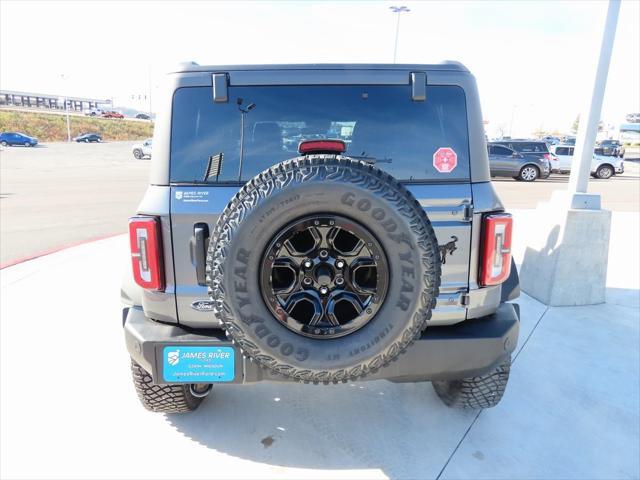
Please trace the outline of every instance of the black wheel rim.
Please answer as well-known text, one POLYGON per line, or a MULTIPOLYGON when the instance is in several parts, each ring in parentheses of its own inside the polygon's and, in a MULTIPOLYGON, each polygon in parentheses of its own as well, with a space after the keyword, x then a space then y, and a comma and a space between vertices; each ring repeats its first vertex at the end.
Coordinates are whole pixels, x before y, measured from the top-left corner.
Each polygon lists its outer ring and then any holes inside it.
POLYGON ((262 260, 260 274, 260 286, 263 299, 277 320, 292 331, 308 337, 327 339, 341 337, 362 328, 375 316, 385 299, 389 282, 389 271, 386 257, 378 241, 367 229, 350 219, 333 215, 316 215, 293 222, 279 231, 269 245, 262 260))

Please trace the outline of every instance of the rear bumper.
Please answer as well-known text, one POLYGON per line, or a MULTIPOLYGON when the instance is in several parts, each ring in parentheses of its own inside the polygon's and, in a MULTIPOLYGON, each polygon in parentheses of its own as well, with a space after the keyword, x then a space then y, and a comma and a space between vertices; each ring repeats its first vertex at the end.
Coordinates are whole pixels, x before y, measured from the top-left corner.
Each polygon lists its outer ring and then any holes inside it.
MULTIPOLYGON (((465 378, 486 373, 503 361, 513 352, 517 344, 519 329, 519 308, 517 304, 502 303, 494 314, 454 325, 427 328, 423 334, 397 361, 373 374, 368 375, 364 380, 375 380, 384 379, 396 382, 411 382, 465 378)), ((126 346, 131 357, 153 376, 155 384, 169 383, 163 380, 162 350, 166 346, 203 346, 230 347, 235 349, 235 373, 233 383, 250 383, 266 380, 287 382, 287 378, 273 373, 244 358, 240 352, 225 336, 221 330, 189 331, 178 326, 163 324, 147 319, 140 307, 124 308, 123 315, 126 346)))

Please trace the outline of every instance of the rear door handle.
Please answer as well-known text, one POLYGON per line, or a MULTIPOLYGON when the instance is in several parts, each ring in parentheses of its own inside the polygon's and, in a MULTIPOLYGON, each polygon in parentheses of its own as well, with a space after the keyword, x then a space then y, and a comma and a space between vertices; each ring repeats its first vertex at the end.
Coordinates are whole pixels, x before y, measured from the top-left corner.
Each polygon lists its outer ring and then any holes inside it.
POLYGON ((206 286, 206 257, 209 240, 209 229, 207 224, 203 223, 198 223, 194 225, 194 233, 190 243, 191 243, 191 258, 196 271, 197 285, 206 286))

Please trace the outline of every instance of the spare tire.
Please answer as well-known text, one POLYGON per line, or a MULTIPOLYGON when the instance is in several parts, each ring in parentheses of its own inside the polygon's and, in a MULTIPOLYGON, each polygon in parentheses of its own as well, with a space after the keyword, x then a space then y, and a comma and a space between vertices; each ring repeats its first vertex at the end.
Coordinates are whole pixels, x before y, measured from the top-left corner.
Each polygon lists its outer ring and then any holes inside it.
POLYGON ((324 383, 354 380, 376 371, 398 357, 426 327, 437 298, 440 281, 440 262, 437 240, 427 215, 409 191, 389 175, 369 164, 334 155, 312 155, 283 162, 263 172, 247 183, 228 204, 217 223, 207 257, 207 282, 216 313, 230 337, 246 355, 272 371, 305 382, 324 383))

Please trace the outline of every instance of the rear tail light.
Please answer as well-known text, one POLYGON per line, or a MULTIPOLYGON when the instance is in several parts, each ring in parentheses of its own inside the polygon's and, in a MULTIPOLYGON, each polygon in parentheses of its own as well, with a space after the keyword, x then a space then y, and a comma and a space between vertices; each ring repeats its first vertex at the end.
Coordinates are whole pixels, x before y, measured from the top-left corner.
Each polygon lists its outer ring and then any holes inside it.
POLYGON ((543 156, 546 160, 550 162, 551 161, 553 160, 552 156, 548 153, 545 153, 543 156))
POLYGON ((508 214, 492 214, 484 217, 482 229, 482 244, 480 278, 479 279, 481 286, 497 285, 505 281, 510 275, 511 262, 512 216, 508 214))
POLYGON ((146 289, 159 291, 163 291, 165 286, 164 279, 164 273, 162 267, 162 254, 160 224, 159 218, 138 216, 130 218, 129 223, 131 258, 134 278, 137 284, 146 289))

